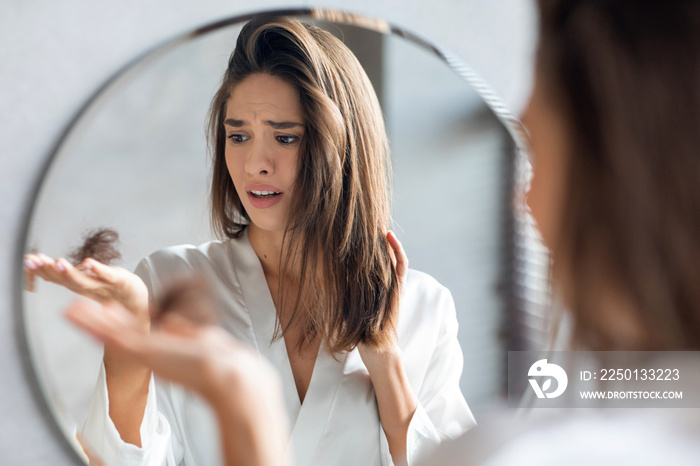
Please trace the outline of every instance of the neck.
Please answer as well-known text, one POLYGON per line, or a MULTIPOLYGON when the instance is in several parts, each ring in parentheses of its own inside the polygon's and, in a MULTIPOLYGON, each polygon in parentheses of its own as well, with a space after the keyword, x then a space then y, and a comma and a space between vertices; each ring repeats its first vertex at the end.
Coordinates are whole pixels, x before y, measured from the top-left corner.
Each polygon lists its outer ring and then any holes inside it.
POLYGON ((260 262, 276 309, 281 322, 286 325, 291 317, 290 313, 292 308, 286 305, 280 295, 282 291, 279 286, 283 286, 285 291, 291 298, 293 303, 298 292, 299 278, 294 272, 298 270, 299 261, 294 256, 283 276, 280 270, 280 261, 282 253, 284 232, 273 232, 262 230, 251 223, 248 227, 248 236, 250 243, 260 262))
POLYGON ((261 263, 263 270, 267 276, 277 276, 279 273, 279 269, 283 243, 284 231, 269 231, 263 230, 252 223, 248 227, 248 235, 250 243, 261 263))

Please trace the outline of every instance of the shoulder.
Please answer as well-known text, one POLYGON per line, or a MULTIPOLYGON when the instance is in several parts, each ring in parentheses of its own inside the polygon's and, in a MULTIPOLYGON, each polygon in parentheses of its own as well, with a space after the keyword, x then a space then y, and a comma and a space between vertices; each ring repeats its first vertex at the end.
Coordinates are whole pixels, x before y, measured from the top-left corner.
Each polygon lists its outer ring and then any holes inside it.
POLYGON ((175 280, 187 274, 198 273, 222 275, 228 273, 232 266, 231 261, 231 249, 239 247, 237 239, 230 239, 222 241, 216 240, 207 242, 197 246, 188 244, 171 246, 155 251, 140 261, 134 273, 144 278, 148 277, 152 280, 165 281, 175 280))
POLYGON ((454 313, 454 304, 452 296, 448 289, 429 274, 409 268, 401 295, 402 302, 409 304, 414 308, 423 308, 427 306, 443 313, 454 313))
POLYGON ((482 421, 479 430, 470 432, 455 441, 443 445, 426 464, 451 464, 458 458, 466 463, 497 465, 515 464, 526 465, 592 464, 605 465, 632 464, 666 464, 685 465, 695 464, 700 450, 697 445, 697 425, 691 431, 678 428, 680 423, 674 414, 641 413, 637 410, 626 414, 608 412, 548 416, 543 419, 514 419, 510 416, 501 415, 494 419, 482 421))
POLYGON ((450 291, 433 277, 426 273, 415 270, 409 268, 400 298, 399 327, 400 332, 414 331, 420 330, 421 333, 442 333, 448 328, 456 330, 457 323, 454 302, 450 291))
POLYGON ((223 242, 214 240, 207 242, 197 246, 189 244, 171 246, 155 251, 143 259, 153 266, 160 267, 176 266, 179 264, 185 264, 194 265, 208 261, 217 256, 219 252, 225 251, 228 241, 223 242))

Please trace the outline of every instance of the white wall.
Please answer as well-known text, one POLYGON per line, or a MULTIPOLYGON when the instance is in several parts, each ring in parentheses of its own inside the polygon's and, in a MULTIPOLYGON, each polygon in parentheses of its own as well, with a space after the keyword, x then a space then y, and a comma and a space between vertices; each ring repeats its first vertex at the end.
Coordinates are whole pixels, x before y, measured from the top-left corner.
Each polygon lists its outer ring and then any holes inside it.
MULTIPOLYGON (((223 17, 277 7, 309 6, 309 3, 272 0, 253 2, 214 0, 203 2, 176 0, 127 0, 100 4, 86 0, 65 0, 58 2, 23 0, 5 0, 0 8, 0 190, 0 464, 71 464, 69 457, 55 438, 33 393, 23 364, 13 299, 16 284, 15 275, 21 268, 18 252, 26 208, 51 148, 72 117, 89 96, 114 72, 137 54, 179 33, 223 17)), ((530 85, 532 47, 534 42, 534 20, 529 0, 442 0, 433 2, 410 0, 356 0, 351 2, 317 1, 313 6, 345 8, 360 13, 384 18, 454 52, 481 73, 516 113, 521 109, 530 85)))

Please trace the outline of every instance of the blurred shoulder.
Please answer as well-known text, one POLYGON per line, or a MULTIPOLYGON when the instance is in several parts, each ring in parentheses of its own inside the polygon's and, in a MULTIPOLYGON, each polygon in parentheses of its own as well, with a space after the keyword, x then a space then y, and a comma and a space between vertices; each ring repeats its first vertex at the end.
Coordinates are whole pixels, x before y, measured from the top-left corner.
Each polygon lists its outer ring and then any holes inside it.
POLYGON ((424 272, 419 271, 409 268, 401 298, 409 301, 419 306, 431 305, 446 306, 454 307, 452 296, 448 289, 432 276, 424 272))
POLYGON ((664 413, 660 411, 636 409, 573 413, 569 410, 557 410, 553 413, 526 419, 502 412, 490 418, 482 419, 479 430, 471 431, 454 441, 443 444, 423 465, 444 464, 475 464, 493 466, 505 466, 513 464, 524 466, 585 465, 656 464, 695 465, 700 454, 700 447, 697 442, 700 417, 694 413, 695 422, 688 424, 687 413, 664 413))
POLYGON ((415 270, 409 268, 400 298, 399 333, 418 331, 423 334, 428 333, 443 333, 447 327, 454 327, 455 331, 457 323, 454 302, 450 291, 436 279, 429 274, 415 270))
POLYGON ((139 263, 135 271, 142 279, 146 275, 169 281, 176 280, 193 273, 209 275, 231 275, 233 266, 232 253, 234 249, 244 247, 239 239, 228 239, 223 241, 217 240, 209 241, 196 246, 188 244, 170 246, 156 251, 150 254, 139 263))
POLYGON ((221 253, 225 253, 227 248, 231 247, 230 240, 223 241, 213 240, 198 245, 186 244, 170 246, 156 251, 148 255, 145 260, 156 267, 171 266, 179 263, 190 264, 203 263, 217 258, 221 253))

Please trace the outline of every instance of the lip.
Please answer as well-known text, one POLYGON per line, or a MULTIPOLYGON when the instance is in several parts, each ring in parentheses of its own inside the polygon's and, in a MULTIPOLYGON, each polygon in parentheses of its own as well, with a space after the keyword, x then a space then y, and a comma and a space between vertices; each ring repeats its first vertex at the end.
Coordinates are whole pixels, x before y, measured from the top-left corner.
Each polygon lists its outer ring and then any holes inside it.
POLYGON ((284 194, 281 189, 271 185, 263 184, 247 184, 245 188, 250 204, 255 208, 259 209, 263 209, 271 207, 279 202, 282 198, 284 194), (252 195, 251 190, 260 191, 269 191, 278 192, 281 194, 268 198, 258 198, 252 195))
POLYGON ((269 191, 278 192, 282 193, 284 191, 280 189, 279 188, 272 185, 262 184, 249 184, 245 186, 245 192, 249 192, 253 190, 258 191, 269 191))

